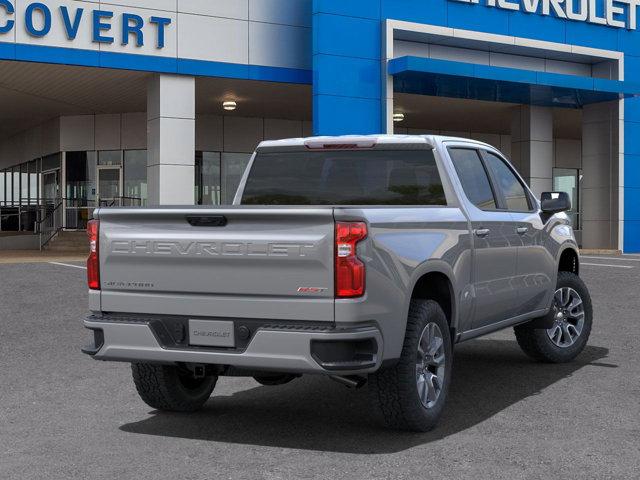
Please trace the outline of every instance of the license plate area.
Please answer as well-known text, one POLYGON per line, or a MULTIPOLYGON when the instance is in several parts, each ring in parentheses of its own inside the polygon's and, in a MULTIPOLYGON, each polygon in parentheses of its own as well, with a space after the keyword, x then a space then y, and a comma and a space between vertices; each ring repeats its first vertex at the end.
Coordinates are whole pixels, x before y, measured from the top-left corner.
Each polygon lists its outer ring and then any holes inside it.
POLYGON ((198 346, 222 347, 235 348, 235 341, 234 322, 230 321, 205 320, 189 319, 188 324, 188 339, 189 345, 198 346))

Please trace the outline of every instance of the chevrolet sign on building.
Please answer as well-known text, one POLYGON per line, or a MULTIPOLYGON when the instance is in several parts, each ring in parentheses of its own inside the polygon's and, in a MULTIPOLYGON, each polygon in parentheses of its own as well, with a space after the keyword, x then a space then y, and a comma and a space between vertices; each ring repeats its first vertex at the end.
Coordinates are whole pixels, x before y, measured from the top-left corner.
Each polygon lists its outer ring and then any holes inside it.
POLYGON ((600 25, 605 25, 618 28, 625 28, 635 31, 637 23, 637 11, 640 1, 634 0, 606 0, 602 1, 594 0, 482 0, 450 0, 479 5, 482 4, 488 7, 494 7, 509 10, 535 14, 556 16, 558 18, 584 22, 600 25))
POLYGON ((112 0, 108 1, 52 0, 32 1, 0 0, 0 248, 38 248, 42 240, 31 233, 48 217, 54 232, 85 229, 95 207, 179 204, 230 205, 252 151, 260 140, 317 135, 393 133, 402 134, 438 133, 480 139, 505 151, 536 193, 558 189, 569 193, 574 207, 570 214, 579 243, 586 248, 640 252, 640 36, 637 30, 639 0, 112 0))

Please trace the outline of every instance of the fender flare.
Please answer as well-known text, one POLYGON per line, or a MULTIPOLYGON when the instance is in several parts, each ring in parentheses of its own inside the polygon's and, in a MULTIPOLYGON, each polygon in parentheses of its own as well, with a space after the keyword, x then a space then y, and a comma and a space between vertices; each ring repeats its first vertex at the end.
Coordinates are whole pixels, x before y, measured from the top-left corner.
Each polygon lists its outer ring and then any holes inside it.
POLYGON ((560 247, 556 256, 556 261, 557 271, 561 270, 560 269, 560 261, 563 255, 566 251, 571 250, 575 254, 576 260, 576 274, 579 274, 580 270, 580 256, 579 249, 576 244, 572 241, 565 241, 560 247))
POLYGON ((451 317, 450 321, 452 329, 457 330, 458 326, 458 301, 459 293, 457 290, 453 268, 445 261, 438 259, 429 259, 422 263, 413 271, 409 288, 406 295, 404 314, 402 318, 406 320, 408 316, 409 308, 412 296, 416 286, 421 278, 430 273, 437 273, 442 274, 447 278, 449 285, 451 297, 451 317))

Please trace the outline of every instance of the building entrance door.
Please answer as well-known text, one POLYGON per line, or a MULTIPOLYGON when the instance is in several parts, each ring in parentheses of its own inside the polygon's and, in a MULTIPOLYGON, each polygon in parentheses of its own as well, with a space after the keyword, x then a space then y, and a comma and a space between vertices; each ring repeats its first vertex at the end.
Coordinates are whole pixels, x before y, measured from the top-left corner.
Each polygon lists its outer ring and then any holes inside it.
POLYGON ((566 192, 570 197, 572 204, 571 210, 567 212, 572 221, 573 230, 581 230, 581 204, 580 206, 581 199, 580 184, 582 179, 582 175, 580 169, 575 169, 553 168, 553 191, 562 192, 566 192))
POLYGON ((62 227, 63 217, 63 210, 61 190, 61 179, 60 168, 42 172, 41 183, 42 187, 38 221, 37 226, 37 231, 41 234, 50 236, 54 234, 62 227))
POLYGON ((120 206, 122 199, 122 169, 118 166, 98 166, 97 174, 97 190, 96 194, 99 206, 101 207, 120 206))

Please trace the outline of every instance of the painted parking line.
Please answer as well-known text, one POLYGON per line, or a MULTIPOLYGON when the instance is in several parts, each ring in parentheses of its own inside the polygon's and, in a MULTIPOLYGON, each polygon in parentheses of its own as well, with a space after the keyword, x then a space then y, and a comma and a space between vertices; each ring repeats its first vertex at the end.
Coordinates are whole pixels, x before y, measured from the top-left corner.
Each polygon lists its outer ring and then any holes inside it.
POLYGON ((50 264, 61 266, 69 267, 86 270, 87 268, 88 267, 84 266, 70 264, 58 262, 47 262, 50 264))
MULTIPOLYGON (((615 268, 633 269, 633 266, 617 265, 608 264, 592 263, 588 263, 582 262, 581 265, 592 266, 610 267, 615 268)), ((85 266, 75 265, 58 262, 47 262, 50 264, 61 266, 69 267, 86 270, 88 268, 85 266)), ((614 258, 594 257, 590 257, 582 256, 582 258, 600 259, 604 259, 619 260, 614 258)), ((635 260, 640 262, 640 259, 635 260)), ((624 260, 626 259, 619 259, 624 260)))
POLYGON ((592 266, 607 267, 616 268, 631 269, 636 268, 632 266, 620 265, 605 264, 595 263, 582 263, 579 265, 584 266, 592 266))
POLYGON ((589 256, 584 256, 584 255, 580 258, 593 259, 604 260, 625 261, 631 261, 640 262, 640 258, 623 257, 611 257, 589 256))

